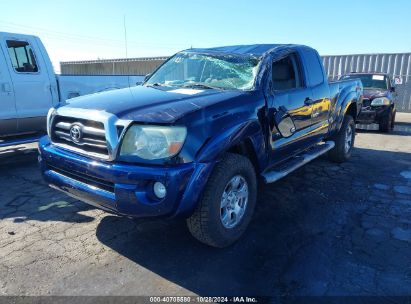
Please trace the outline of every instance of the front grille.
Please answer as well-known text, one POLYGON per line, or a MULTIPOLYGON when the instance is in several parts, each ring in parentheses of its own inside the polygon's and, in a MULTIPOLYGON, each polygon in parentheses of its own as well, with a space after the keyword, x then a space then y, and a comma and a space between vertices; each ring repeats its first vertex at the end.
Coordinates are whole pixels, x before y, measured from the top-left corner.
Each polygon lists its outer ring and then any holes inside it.
POLYGON ((371 103, 370 99, 363 99, 363 107, 366 108, 364 107, 368 107, 372 104, 371 103))
POLYGON ((114 183, 105 180, 90 176, 86 174, 73 171, 68 172, 70 171, 65 170, 49 165, 48 166, 49 168, 55 172, 56 172, 62 175, 78 181, 84 183, 88 185, 93 186, 98 188, 109 192, 114 193, 114 183))
POLYGON ((92 154, 104 158, 108 158, 108 151, 104 125, 103 123, 90 120, 61 116, 56 116, 53 120, 51 128, 51 138, 54 143, 60 144, 68 148, 68 149, 73 148, 76 150, 80 150, 86 154, 92 154))

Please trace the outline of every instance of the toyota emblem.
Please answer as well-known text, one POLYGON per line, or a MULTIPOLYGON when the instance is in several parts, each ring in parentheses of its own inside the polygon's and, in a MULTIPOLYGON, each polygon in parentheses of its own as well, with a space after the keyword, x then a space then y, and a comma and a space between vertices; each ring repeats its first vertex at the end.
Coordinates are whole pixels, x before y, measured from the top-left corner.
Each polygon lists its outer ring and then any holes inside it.
POLYGON ((80 142, 80 141, 82 137, 82 130, 81 126, 77 125, 72 125, 70 129, 70 136, 72 140, 72 141, 77 143, 80 142))

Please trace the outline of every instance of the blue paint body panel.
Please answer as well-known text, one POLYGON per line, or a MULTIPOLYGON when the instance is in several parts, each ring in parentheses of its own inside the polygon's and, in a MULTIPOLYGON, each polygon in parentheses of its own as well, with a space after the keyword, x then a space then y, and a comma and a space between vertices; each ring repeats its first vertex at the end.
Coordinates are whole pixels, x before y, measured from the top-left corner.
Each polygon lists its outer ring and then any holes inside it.
POLYGON ((72 99, 62 108, 74 110, 90 110, 108 113, 122 120, 140 124, 171 125, 186 126, 188 135, 181 150, 175 157, 159 160, 124 159, 116 155, 113 161, 97 160, 57 146, 47 137, 42 138, 39 143, 43 176, 50 185, 71 195, 108 211, 134 217, 161 216, 189 216, 195 209, 214 167, 227 151, 246 151, 251 158, 258 174, 304 150, 332 136, 338 129, 344 115, 348 110, 356 118, 359 110, 357 106, 362 97, 362 83, 356 80, 328 83, 317 52, 309 47, 296 45, 253 45, 203 49, 191 49, 183 52, 216 53, 256 56, 261 60, 253 89, 248 91, 206 89, 194 95, 176 93, 169 87, 156 88, 143 86, 100 93, 72 99), (304 87, 282 92, 271 90, 272 63, 290 54, 296 54, 300 60, 304 87), (297 127, 292 137, 283 137, 278 128, 279 121, 288 115, 297 127), (167 190, 166 198, 160 200, 155 197, 152 189, 155 181, 165 183, 167 190), (308 106, 305 100, 309 97, 312 103, 308 106), (317 64, 317 75, 312 75, 317 64), (315 84, 316 79, 323 79, 315 84))
POLYGON ((171 216, 178 212, 180 215, 192 212, 193 202, 197 201, 201 186, 207 179, 215 163, 193 163, 183 164, 171 167, 151 167, 126 164, 112 164, 97 161, 54 147, 47 137, 43 137, 39 142, 41 168, 45 181, 54 187, 72 196, 108 211, 124 215, 139 217, 162 216, 171 216), (152 192, 153 184, 157 181, 162 182, 169 190, 165 199, 157 199, 152 192), (112 189, 105 190, 109 184, 112 189))

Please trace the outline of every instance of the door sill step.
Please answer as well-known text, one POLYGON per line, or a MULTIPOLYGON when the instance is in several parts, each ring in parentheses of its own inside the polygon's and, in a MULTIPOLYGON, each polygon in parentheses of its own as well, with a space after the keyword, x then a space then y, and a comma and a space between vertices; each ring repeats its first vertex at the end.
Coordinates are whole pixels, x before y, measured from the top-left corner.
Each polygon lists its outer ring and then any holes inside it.
POLYGON ((328 141, 321 144, 318 144, 293 157, 285 162, 275 167, 271 168, 267 170, 262 173, 265 183, 272 183, 286 176, 297 169, 316 158, 327 152, 332 149, 335 145, 334 141, 328 141))

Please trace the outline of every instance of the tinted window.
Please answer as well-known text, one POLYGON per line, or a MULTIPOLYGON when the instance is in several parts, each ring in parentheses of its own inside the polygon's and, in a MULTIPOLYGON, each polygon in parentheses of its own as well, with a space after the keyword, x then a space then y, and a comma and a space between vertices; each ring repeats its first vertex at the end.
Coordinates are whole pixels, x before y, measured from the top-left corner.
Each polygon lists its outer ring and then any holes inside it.
POLYGON ((299 62, 297 57, 294 53, 290 55, 274 62, 272 66, 272 81, 274 90, 286 90, 298 88, 303 86, 299 62))
POLYGON ((7 40, 7 44, 9 55, 11 59, 13 67, 17 72, 21 72, 30 73, 38 72, 38 66, 34 54, 33 50, 27 41, 19 41, 7 40))
POLYGON ((304 55, 307 69, 308 76, 310 80, 312 86, 314 86, 323 83, 324 79, 324 75, 323 70, 322 63, 320 62, 318 53, 314 50, 310 49, 308 49, 304 51, 304 55))

